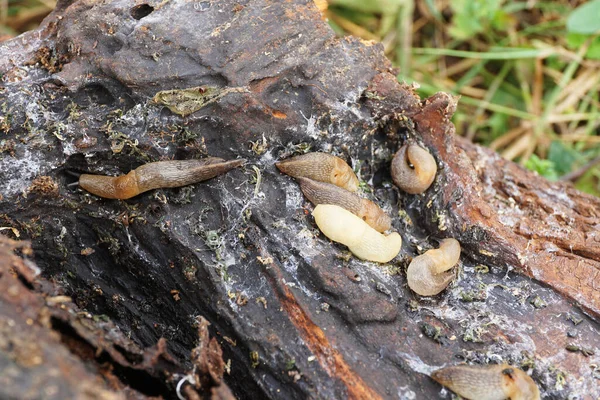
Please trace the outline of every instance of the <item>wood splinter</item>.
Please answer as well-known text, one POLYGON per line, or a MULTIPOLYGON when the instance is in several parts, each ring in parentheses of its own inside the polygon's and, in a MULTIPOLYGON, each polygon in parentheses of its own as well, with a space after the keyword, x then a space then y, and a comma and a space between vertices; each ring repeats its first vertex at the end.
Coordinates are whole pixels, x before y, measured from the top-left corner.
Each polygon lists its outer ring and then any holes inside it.
POLYGON ((204 159, 194 160, 182 160, 151 162, 143 165, 125 175, 115 177, 99 175, 83 174, 79 177, 78 185, 92 194, 109 199, 128 199, 144 192, 154 189, 179 187, 203 181, 225 173, 232 169, 244 164, 247 160, 241 159, 228 161, 215 157, 209 157, 204 159))

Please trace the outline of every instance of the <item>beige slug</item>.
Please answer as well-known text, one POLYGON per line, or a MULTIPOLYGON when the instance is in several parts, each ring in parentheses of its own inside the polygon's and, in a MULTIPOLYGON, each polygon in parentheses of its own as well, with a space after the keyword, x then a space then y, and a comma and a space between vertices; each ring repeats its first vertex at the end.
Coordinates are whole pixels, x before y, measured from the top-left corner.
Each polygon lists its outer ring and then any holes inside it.
POLYGON ((534 381, 524 371, 506 364, 498 365, 477 366, 471 365, 460 365, 443 368, 434 372, 431 376, 434 380, 461 396, 473 400, 540 400, 540 392, 534 381))
POLYGON ((339 206, 327 204, 319 204, 315 208, 312 214, 318 227, 329 239, 346 245, 353 254, 359 258, 364 260, 385 263, 390 261, 399 253, 402 242, 401 236, 395 232, 386 236, 378 232, 359 217, 339 206))
POLYGON ((332 204, 337 205, 351 212, 361 218, 373 228, 379 232, 383 232, 391 228, 391 219, 378 205, 373 202, 332 184, 321 182, 306 178, 298 177, 297 179, 304 194, 313 204, 332 204))
POLYGON ((426 296, 436 295, 445 289, 453 278, 454 274, 450 272, 446 272, 457 264, 459 260, 461 250, 459 242, 451 238, 442 240, 439 249, 428 250, 423 254, 414 258, 409 265, 407 272, 407 281, 410 288, 419 295, 426 296))
POLYGON ((340 158, 327 153, 317 152, 312 152, 287 159, 276 163, 277 168, 282 172, 295 178, 303 177, 322 182, 330 183, 355 193, 358 189, 358 179, 348 164, 340 158))
POLYGON ((435 178, 437 170, 437 165, 435 160, 431 154, 425 149, 415 144, 404 144, 395 155, 392 161, 391 168, 392 179, 397 186, 404 191, 411 194, 418 194, 422 193, 429 188, 435 178))
POLYGON ((214 157, 209 157, 204 159, 195 160, 162 161, 149 163, 141 166, 125 175, 114 177, 98 175, 82 174, 79 178, 79 186, 89 192, 98 196, 111 199, 128 199, 146 191, 158 188, 168 188, 184 186, 209 179, 226 172, 245 163, 243 159, 228 161, 214 157))

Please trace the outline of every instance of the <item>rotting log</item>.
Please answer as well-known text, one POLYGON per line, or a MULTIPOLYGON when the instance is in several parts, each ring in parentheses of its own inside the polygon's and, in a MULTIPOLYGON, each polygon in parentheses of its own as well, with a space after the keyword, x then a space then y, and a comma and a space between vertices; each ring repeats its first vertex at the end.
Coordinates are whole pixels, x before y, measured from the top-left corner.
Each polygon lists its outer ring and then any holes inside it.
MULTIPOLYGON (((567 184, 549 182, 499 158, 496 154, 454 136, 450 119, 458 100, 442 93, 422 101, 410 86, 399 83, 380 45, 349 38, 336 38, 310 1, 135 2, 62 1, 39 29, 0 45, 0 130, 0 224, 3 234, 31 241, 31 253, 20 243, 2 241, 0 322, 8 334, 0 346, 0 367, 35 382, 57 375, 58 393, 30 384, 29 398, 101 397, 175 397, 177 393, 188 398, 292 398, 450 398, 428 375, 434 368, 462 361, 491 362, 506 361, 530 370, 546 399, 598 398, 598 351, 600 347, 598 291, 600 200, 580 193, 567 184), (273 161, 309 150, 332 152, 348 160, 358 170, 366 194, 394 217, 393 226, 405 239, 399 258, 385 266, 359 261, 318 233, 297 183, 276 170, 273 161), (248 165, 206 182, 182 188, 151 191, 125 201, 102 199, 66 186, 75 180, 71 173, 123 174, 149 161, 206 157, 248 158, 248 165), (435 299, 416 296, 406 286, 405 269, 410 259, 445 237, 456 237, 464 248, 458 280, 435 299), (390 183, 389 162, 398 147, 408 137, 430 148, 440 167, 435 183, 423 196, 402 194, 390 183), (37 338, 43 357, 24 359, 10 350, 22 337, 37 338), (173 89, 175 96, 155 95, 173 89)), ((21 380, 0 389, 6 397, 23 398, 21 380)))

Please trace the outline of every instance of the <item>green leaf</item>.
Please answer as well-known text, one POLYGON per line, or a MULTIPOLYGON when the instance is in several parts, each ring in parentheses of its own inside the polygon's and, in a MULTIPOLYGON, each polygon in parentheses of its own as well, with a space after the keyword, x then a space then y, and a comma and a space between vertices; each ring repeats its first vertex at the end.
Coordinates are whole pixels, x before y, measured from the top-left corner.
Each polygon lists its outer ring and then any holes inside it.
POLYGON ((343 7, 366 13, 396 13, 398 9, 404 2, 404 0, 331 0, 329 5, 343 7))
POLYGON ((596 33, 600 31, 600 0, 593 0, 578 7, 568 16, 566 28, 569 33, 592 34, 596 33))
POLYGON ((545 177, 548 179, 553 181, 558 180, 559 176, 555 169, 555 165, 552 161, 540 159, 537 155, 533 154, 527 161, 525 164, 525 167, 530 170, 536 172, 540 175, 545 177))
MULTIPOLYGON (((576 33, 568 33, 566 37, 568 47, 574 50, 578 50, 590 36, 582 34, 576 33)), ((586 58, 591 59, 600 59, 600 37, 595 37, 589 47, 585 55, 586 58)))
POLYGON ((466 40, 488 29, 498 14, 501 10, 500 8, 504 0, 451 0, 450 4, 454 13, 452 24, 449 30, 451 35, 458 39, 466 40))
POLYGON ((565 146, 562 142, 558 141, 553 141, 550 146, 547 159, 554 164, 554 168, 559 175, 562 175, 568 173, 572 170, 573 165, 576 161, 580 161, 582 157, 578 152, 569 147, 565 146))
POLYGON ((575 186, 578 189, 584 192, 600 197, 600 167, 595 167, 586 172, 581 178, 576 181, 575 186))

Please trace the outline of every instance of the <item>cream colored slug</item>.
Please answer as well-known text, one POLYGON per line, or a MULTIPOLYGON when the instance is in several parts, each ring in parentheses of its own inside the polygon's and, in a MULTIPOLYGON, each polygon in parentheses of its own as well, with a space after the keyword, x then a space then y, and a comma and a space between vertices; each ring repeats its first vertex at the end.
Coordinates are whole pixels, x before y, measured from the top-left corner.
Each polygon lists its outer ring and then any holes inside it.
POLYGON ((383 232, 391 228, 391 219, 378 205, 373 202, 332 184, 316 181, 306 178, 299 177, 296 178, 300 185, 302 191, 307 198, 315 205, 322 204, 332 204, 340 206, 358 216, 373 228, 379 232, 383 232))
POLYGON ((125 175, 114 177, 98 175, 82 174, 79 178, 79 186, 89 192, 101 197, 112 199, 128 199, 146 191, 158 188, 167 188, 183 186, 213 178, 245 163, 243 159, 230 161, 226 161, 220 158, 209 157, 204 159, 154 162, 143 165, 125 175))
POLYGON ((385 263, 390 261, 399 253, 402 242, 401 236, 395 232, 386 236, 378 232, 359 217, 339 206, 326 204, 319 204, 315 208, 312 214, 318 227, 329 239, 346 245, 353 254, 359 258, 364 260, 385 263))
POLYGON ((392 160, 391 169, 392 178, 397 187, 410 194, 418 194, 422 193, 429 188, 435 178, 437 170, 437 165, 435 160, 431 154, 425 149, 415 144, 404 144, 398 151, 392 160))
POLYGON ((460 365, 443 368, 432 373, 431 377, 436 381, 461 396, 473 400, 540 400, 540 392, 534 381, 524 371, 506 364, 498 365, 477 366, 471 365, 460 365))
POLYGON ((330 183, 343 188, 352 192, 358 191, 358 179, 348 164, 340 158, 327 153, 317 152, 312 152, 287 159, 276 163, 277 168, 282 172, 295 178, 302 177, 312 179, 317 181, 330 183))
POLYGON ((451 238, 442 240, 439 249, 428 250, 423 254, 414 258, 409 265, 407 272, 407 281, 410 288, 419 295, 426 296, 432 296, 437 294, 444 290, 453 278, 454 274, 450 272, 446 272, 457 264, 459 260, 461 250, 459 242, 451 238))

